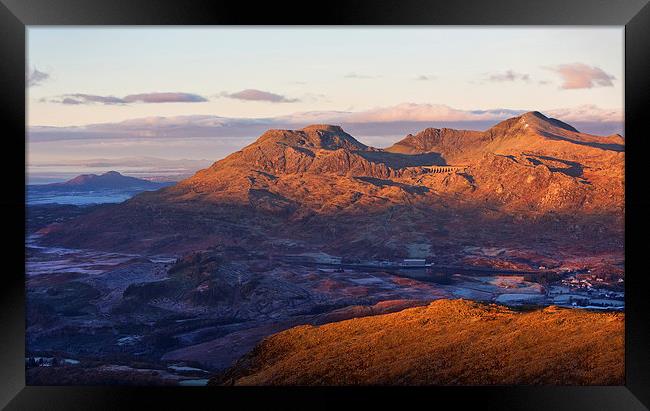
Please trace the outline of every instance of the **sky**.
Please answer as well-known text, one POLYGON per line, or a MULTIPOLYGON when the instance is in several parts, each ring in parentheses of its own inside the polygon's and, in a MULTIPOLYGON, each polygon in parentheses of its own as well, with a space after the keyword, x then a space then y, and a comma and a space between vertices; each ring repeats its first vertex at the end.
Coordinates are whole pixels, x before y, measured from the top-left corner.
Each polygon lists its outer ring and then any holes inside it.
POLYGON ((523 111, 538 110, 596 134, 622 133, 623 103, 623 27, 558 28, 378 27, 261 28, 239 27, 32 27, 28 29, 27 85, 28 161, 30 165, 77 162, 97 158, 150 157, 215 160, 253 141, 265 128, 299 128, 312 123, 332 122, 346 126, 363 142, 385 147, 407 134, 429 126, 449 125, 480 130, 523 111))

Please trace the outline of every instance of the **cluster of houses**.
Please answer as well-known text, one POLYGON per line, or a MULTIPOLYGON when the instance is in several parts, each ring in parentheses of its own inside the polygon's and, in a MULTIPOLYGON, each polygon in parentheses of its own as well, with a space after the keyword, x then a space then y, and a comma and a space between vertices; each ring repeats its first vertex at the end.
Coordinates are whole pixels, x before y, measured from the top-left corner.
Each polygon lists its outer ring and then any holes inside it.
MULTIPOLYGON (((603 296, 607 298, 612 298, 624 293, 612 292, 604 292, 598 288, 598 283, 602 283, 604 282, 602 278, 593 277, 591 278, 577 278, 573 276, 561 280, 562 285, 573 288, 584 289, 589 292, 600 291, 604 294, 603 296)), ((622 278, 617 281, 620 283, 624 281, 622 278)))
MULTIPOLYGON (((558 293, 561 295, 556 295, 554 299, 556 303, 560 302, 568 303, 574 306, 586 307, 621 308, 624 306, 624 292, 608 290, 600 288, 596 285, 601 279, 595 277, 591 278, 577 278, 572 276, 568 278, 561 280, 561 284, 567 288, 566 293, 558 293), (579 292, 586 292, 586 294, 576 294, 570 290, 579 290, 579 292)), ((555 294, 557 294, 557 288, 555 294)))

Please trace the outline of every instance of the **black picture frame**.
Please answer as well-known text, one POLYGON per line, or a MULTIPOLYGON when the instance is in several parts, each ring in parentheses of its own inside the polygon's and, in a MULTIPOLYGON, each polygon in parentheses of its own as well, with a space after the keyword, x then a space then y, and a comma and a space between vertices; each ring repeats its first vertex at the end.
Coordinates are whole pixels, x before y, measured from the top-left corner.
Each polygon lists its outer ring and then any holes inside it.
POLYGON ((439 2, 407 0, 300 3, 214 1, 106 0, 0 0, 0 106, 5 118, 1 177, 5 182, 0 200, 0 213, 4 234, 2 282, 0 288, 0 405, 12 410, 37 409, 109 409, 198 407, 201 401, 211 407, 225 406, 225 400, 236 400, 239 407, 263 401, 261 407, 318 407, 340 401, 363 408, 372 400, 399 407, 440 405, 451 400, 455 408, 559 410, 643 410, 650 406, 650 303, 646 297, 647 275, 643 266, 649 243, 644 238, 647 232, 650 201, 644 196, 649 179, 647 161, 650 82, 650 6, 647 0, 506 0, 496 1, 460 0, 439 2), (626 383, 619 387, 511 386, 485 387, 447 387, 271 388, 217 388, 45 387, 25 386, 24 351, 25 327, 24 283, 25 187, 25 146, 25 54, 26 26, 35 25, 198 25, 606 25, 625 26, 626 250, 626 383))

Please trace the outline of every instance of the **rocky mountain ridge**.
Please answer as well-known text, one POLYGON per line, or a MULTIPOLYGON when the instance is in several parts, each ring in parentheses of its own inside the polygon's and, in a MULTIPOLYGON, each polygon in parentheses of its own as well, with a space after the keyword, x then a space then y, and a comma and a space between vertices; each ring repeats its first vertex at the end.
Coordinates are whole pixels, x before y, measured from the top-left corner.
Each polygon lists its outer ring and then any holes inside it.
POLYGON ((302 247, 389 257, 406 255, 413 244, 448 245, 521 242, 530 237, 543 238, 556 246, 584 241, 586 247, 622 248, 622 225, 624 197, 624 140, 619 136, 600 137, 584 134, 563 123, 533 111, 502 122, 483 132, 429 129, 404 139, 385 150, 365 146, 337 126, 316 125, 297 130, 268 130, 253 143, 175 185, 155 192, 143 193, 122 204, 94 212, 62 226, 52 226, 44 230, 46 241, 74 246, 78 244, 99 248, 120 247, 150 251, 183 251, 216 244, 238 244, 272 251, 275 242, 292 241, 302 247), (444 166, 463 166, 446 172, 444 166))

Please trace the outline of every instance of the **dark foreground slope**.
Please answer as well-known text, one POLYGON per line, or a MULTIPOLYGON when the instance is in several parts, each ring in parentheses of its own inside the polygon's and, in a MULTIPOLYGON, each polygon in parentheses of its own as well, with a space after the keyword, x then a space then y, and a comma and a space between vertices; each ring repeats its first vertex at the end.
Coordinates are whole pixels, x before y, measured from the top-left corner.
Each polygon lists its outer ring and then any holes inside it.
POLYGON ((211 384, 260 385, 331 385, 365 384, 429 385, 542 384, 577 385, 621 385, 624 381, 624 313, 602 313, 551 307, 531 312, 515 312, 501 306, 487 305, 461 300, 438 300, 427 306, 407 309, 397 313, 355 319, 319 326, 299 326, 267 338, 225 374, 211 380, 211 384))

